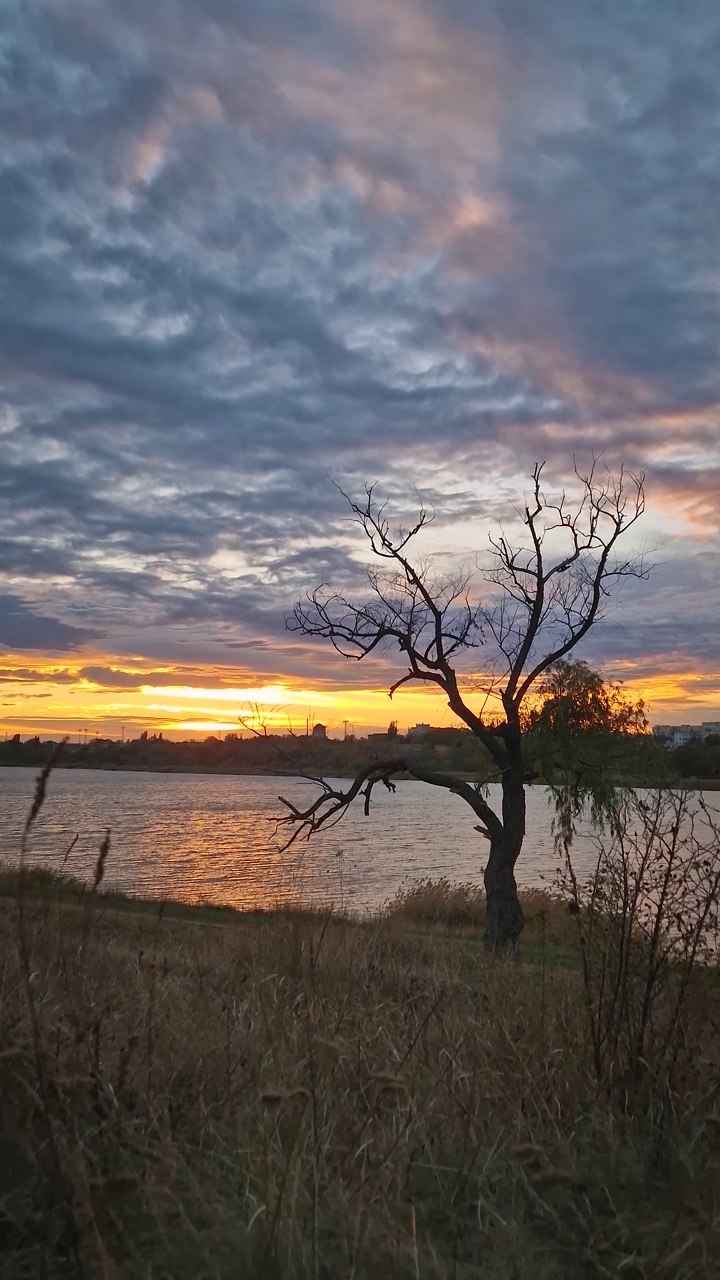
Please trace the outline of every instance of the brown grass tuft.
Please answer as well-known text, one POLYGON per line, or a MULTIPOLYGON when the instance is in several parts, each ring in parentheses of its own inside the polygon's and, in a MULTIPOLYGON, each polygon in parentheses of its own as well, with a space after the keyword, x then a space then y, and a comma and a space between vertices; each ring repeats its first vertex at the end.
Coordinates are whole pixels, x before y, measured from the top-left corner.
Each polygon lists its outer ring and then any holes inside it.
MULTIPOLYGON (((483 886, 470 882, 453 882, 444 877, 418 879, 399 889, 393 899, 386 903, 382 913, 383 919, 424 927, 440 927, 448 929, 482 931, 485 919, 485 899, 483 886)), ((524 889, 519 895, 526 922, 522 937, 523 943, 545 943, 549 945, 574 945, 577 938, 577 929, 573 920, 569 902, 544 889, 524 889)))

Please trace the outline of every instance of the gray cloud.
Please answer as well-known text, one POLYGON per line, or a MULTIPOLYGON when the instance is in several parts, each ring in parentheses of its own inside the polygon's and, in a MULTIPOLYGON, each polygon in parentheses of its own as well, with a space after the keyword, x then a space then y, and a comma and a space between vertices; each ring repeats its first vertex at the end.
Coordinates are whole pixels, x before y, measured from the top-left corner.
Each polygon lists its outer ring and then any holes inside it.
POLYGON ((0 643, 10 649, 62 652, 77 650, 83 642, 100 637, 100 632, 73 626, 51 617, 38 614, 29 609, 21 599, 8 594, 1 594, 0 599, 0 643))

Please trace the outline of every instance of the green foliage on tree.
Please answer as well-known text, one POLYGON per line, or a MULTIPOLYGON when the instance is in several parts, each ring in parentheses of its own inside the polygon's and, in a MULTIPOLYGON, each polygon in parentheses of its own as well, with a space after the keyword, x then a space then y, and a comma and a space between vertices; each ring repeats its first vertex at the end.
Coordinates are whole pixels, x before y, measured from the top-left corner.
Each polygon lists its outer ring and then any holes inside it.
POLYGON ((591 734, 646 734, 649 728, 643 699, 633 700, 620 682, 606 679, 584 660, 559 659, 549 671, 538 693, 538 704, 527 712, 527 731, 539 734, 550 733, 556 740, 591 734))
POLYGON ((702 742, 691 742, 679 748, 672 752, 672 763, 679 777, 687 779, 715 780, 720 778, 720 742, 717 735, 711 735, 702 742))
POLYGON ((525 747, 527 764, 551 789, 555 803, 555 831, 559 841, 571 843, 579 816, 588 811, 596 823, 609 820, 616 788, 623 785, 657 783, 669 779, 668 754, 652 739, 643 699, 634 699, 618 680, 607 679, 584 660, 560 660, 550 669, 539 690, 536 704, 526 712, 525 747))

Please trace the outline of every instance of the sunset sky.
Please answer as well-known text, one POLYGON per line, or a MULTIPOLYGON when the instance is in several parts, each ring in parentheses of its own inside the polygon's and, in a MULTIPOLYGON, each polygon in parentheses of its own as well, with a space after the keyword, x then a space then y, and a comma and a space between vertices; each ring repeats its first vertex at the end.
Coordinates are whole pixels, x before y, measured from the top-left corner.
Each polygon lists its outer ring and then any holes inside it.
POLYGON ((284 619, 297 597, 323 579, 361 592, 365 548, 330 477, 356 495, 371 481, 402 517, 421 499, 437 513, 423 547, 449 565, 482 553, 501 519, 511 534, 535 462, 545 460, 548 492, 559 490, 596 450, 608 464, 647 472, 647 514, 632 535, 656 565, 647 583, 634 583, 580 653, 646 697, 653 722, 720 719, 720 5, 606 0, 98 0, 5 0, 0 17, 0 732, 134 736, 142 728, 186 737, 231 730, 256 705, 275 726, 321 720, 334 731, 453 721, 441 701, 404 689, 390 704, 386 687, 402 670, 392 655, 348 663, 322 644, 286 633, 284 619))

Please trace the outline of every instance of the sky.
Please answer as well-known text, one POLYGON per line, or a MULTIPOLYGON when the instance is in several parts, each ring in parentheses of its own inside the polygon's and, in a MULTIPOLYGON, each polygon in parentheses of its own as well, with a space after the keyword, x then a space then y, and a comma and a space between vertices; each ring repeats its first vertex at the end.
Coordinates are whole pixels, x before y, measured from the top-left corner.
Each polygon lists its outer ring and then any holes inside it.
POLYGON ((392 655, 348 663, 320 642, 286 633, 285 618, 297 598, 323 580, 361 592, 366 550, 333 479, 354 495, 372 482, 403 518, 420 499, 436 512, 425 548, 448 565, 481 554, 501 520, 511 532, 535 462, 546 461, 547 491, 560 490, 595 450, 607 465, 646 472, 647 514, 631 537, 651 549, 652 574, 625 594, 580 653, 645 696, 655 723, 720 719, 720 218, 720 7, 700 0, 353 0, 4 0, 0 25, 0 732, 53 736, 84 731, 116 737, 146 728, 185 737, 232 730, 257 705, 273 724, 321 720, 332 729, 453 722, 442 702, 405 689, 390 704, 387 686, 401 671, 392 655))

